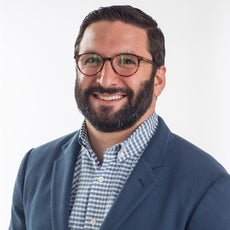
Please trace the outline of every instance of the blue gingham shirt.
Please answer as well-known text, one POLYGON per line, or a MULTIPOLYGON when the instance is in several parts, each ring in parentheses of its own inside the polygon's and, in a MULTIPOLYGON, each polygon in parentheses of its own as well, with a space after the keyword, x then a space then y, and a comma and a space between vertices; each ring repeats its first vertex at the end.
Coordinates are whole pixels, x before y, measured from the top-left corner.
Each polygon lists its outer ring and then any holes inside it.
POLYGON ((91 147, 88 138, 86 124, 84 122, 80 131, 79 142, 81 145, 81 150, 76 163, 71 196, 70 205, 69 228, 79 230, 83 229, 92 230, 99 229, 103 222, 103 221, 129 176, 154 133, 157 127, 158 121, 158 117, 156 113, 154 113, 136 129, 128 139, 107 149, 104 153, 103 158, 103 162, 101 165, 91 147))

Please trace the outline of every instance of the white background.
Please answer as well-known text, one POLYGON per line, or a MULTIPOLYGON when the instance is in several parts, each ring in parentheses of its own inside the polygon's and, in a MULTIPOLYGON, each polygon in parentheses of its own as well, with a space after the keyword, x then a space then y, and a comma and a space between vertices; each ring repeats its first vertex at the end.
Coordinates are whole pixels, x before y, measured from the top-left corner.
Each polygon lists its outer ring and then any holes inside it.
POLYGON ((7 229, 9 221, 11 200, 14 182, 21 159, 28 150, 79 128, 83 119, 76 107, 73 93, 75 73, 75 68, 73 58, 73 48, 80 24, 84 17, 88 12, 101 6, 116 4, 130 4, 140 8, 156 19, 165 35, 167 55, 166 61, 167 71, 167 85, 165 90, 158 100, 157 113, 163 117, 171 130, 189 140, 211 154, 230 172, 229 149, 230 113, 229 108, 230 90, 230 7, 229 0, 166 0, 145 2, 141 0, 132 1, 88 0, 79 1, 75 0, 60 1, 56 0, 0 0, 0 159, 0 229, 7 229))

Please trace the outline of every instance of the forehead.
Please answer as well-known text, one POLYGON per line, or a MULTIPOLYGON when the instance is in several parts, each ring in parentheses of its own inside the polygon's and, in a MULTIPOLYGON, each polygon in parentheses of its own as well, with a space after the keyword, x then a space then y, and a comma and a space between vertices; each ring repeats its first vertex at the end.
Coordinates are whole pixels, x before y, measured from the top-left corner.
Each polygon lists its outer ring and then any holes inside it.
POLYGON ((93 51, 103 53, 107 55, 110 54, 114 54, 122 52, 130 52, 135 53, 141 55, 147 53, 147 35, 145 30, 141 28, 119 21, 112 22, 106 21, 101 21, 99 22, 93 23, 87 27, 85 31, 82 39, 80 43, 80 53, 93 51))

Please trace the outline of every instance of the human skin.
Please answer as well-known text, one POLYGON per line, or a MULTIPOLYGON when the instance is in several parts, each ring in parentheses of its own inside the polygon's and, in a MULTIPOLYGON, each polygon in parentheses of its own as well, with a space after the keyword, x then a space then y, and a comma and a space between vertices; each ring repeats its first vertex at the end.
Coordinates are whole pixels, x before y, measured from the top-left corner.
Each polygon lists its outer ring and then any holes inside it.
MULTIPOLYGON (((86 53, 96 53, 106 57, 112 57, 121 53, 132 53, 146 58, 152 60, 152 57, 147 48, 147 35, 144 29, 118 21, 113 22, 105 21, 99 21, 88 26, 85 31, 79 47, 79 54, 86 53)), ((165 74, 166 70, 165 66, 158 67, 154 78, 153 89, 153 95, 151 105, 134 125, 127 129, 115 132, 103 132, 95 128, 86 118, 86 122, 90 141, 92 148, 96 153, 100 161, 103 161, 103 151, 109 147, 124 140, 144 121, 155 111, 156 99, 161 93, 165 85, 165 74)), ((91 77, 84 75, 78 71, 77 75, 77 79, 82 91, 95 86, 101 86, 104 88, 130 88, 134 93, 134 98, 143 83, 151 78, 153 66, 147 62, 141 61, 138 71, 130 77, 122 77, 113 71, 112 66, 108 60, 104 65, 102 71, 95 76, 91 77)), ((95 92, 89 96, 89 101, 95 113, 99 113, 101 106, 107 106, 111 108, 109 116, 118 111, 128 103, 127 96, 123 93, 118 92, 111 94, 95 92)))

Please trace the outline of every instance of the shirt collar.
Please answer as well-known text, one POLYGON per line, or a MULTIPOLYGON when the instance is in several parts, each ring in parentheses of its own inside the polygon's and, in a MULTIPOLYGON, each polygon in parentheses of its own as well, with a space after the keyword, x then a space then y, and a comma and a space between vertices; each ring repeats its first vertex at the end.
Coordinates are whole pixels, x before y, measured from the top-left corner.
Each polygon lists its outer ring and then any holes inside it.
MULTIPOLYGON (((142 123, 128 138, 124 141, 108 148, 105 152, 105 158, 110 158, 106 160, 112 159, 116 157, 118 162, 121 162, 127 159, 127 158, 134 157, 134 156, 139 157, 147 146, 148 143, 151 138, 155 132, 157 128, 158 122, 158 115, 154 112, 151 116, 142 123), (107 154, 108 157, 106 157, 107 154)), ((78 141, 80 145, 87 149, 90 155, 94 155, 91 146, 89 142, 88 137, 86 122, 84 121, 80 130, 79 137, 78 141)))

